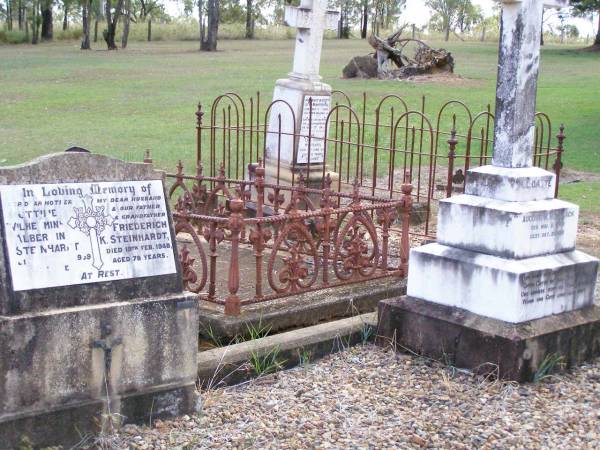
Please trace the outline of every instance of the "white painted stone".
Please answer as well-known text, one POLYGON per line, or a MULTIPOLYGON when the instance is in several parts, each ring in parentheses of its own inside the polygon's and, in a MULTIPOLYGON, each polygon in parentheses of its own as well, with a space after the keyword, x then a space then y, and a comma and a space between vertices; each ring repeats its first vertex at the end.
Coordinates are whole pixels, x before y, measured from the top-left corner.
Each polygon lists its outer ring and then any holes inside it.
POLYGON ((544 6, 563 7, 568 3, 564 0, 550 0, 546 1, 536 0, 503 0, 497 81, 493 165, 504 167, 530 167, 533 161, 532 151, 535 135, 536 96, 540 54, 540 39, 542 28, 542 18, 544 6))
POLYGON ((328 0, 302 0, 300 7, 286 6, 285 13, 285 24, 298 28, 294 55, 293 70, 289 75, 290 78, 277 80, 273 97, 273 105, 269 113, 268 132, 266 139, 266 166, 277 164, 277 160, 294 167, 298 164, 323 164, 325 151, 326 121, 330 110, 331 96, 331 86, 320 82, 319 69, 323 38, 325 29, 336 29, 338 12, 328 9, 328 0), (312 114, 309 118, 309 103, 312 98, 312 114), (305 137, 294 138, 294 132, 305 137))
POLYGON ((328 0, 301 0, 300 7, 286 6, 285 11, 285 21, 287 25, 298 28, 295 47, 293 70, 290 76, 294 78, 315 81, 320 81, 319 70, 323 38, 325 29, 335 30, 337 26, 338 11, 328 10, 328 0))
POLYGON ((309 126, 309 98, 313 98, 312 122, 310 126, 312 131, 311 147, 311 164, 323 163, 324 159, 326 130, 325 125, 330 108, 331 96, 331 87, 324 83, 310 82, 288 79, 281 79, 276 82, 273 98, 273 104, 269 114, 268 133, 266 141, 266 164, 275 164, 279 156, 282 162, 291 165, 308 162, 308 138, 302 138, 294 139, 294 133, 308 136, 309 126), (294 158, 294 151, 297 147, 297 158, 294 158))
POLYGON ((437 230, 437 242, 446 245, 503 257, 519 259, 575 250, 579 206, 557 199, 526 202, 509 202, 468 195, 460 195, 440 201, 437 230))
POLYGON ((466 177, 465 192, 466 194, 506 201, 528 201, 554 199, 556 177, 555 174, 536 167, 518 168, 507 168, 489 165, 469 170, 466 177))
POLYGON ((450 247, 435 243, 411 250, 407 292, 409 296, 444 305, 464 309, 479 315, 513 323, 518 323, 582 308, 593 304, 595 286, 598 269, 598 260, 579 251, 575 251, 519 260, 512 260, 450 247))
POLYGON ((162 182, 158 180, 146 181, 102 182, 11 185, 0 186, 0 196, 13 290, 17 291, 109 281, 176 273, 172 239, 162 182))
POLYGON ((323 163, 325 156, 325 140, 327 132, 327 121, 330 110, 331 99, 331 95, 323 95, 319 96, 309 95, 305 95, 303 104, 300 131, 301 136, 299 138, 296 159, 296 163, 301 164, 307 164, 310 158, 310 163, 323 163))

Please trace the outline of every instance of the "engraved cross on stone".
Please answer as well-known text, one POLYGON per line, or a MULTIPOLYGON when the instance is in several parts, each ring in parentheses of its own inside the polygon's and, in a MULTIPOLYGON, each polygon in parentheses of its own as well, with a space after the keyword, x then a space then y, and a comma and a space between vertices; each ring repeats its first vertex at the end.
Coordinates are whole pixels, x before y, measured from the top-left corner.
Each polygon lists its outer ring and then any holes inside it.
POLYGON ((82 199, 84 205, 83 208, 74 208, 75 216, 69 219, 68 224, 72 229, 77 229, 89 237, 92 255, 92 266, 99 271, 104 265, 100 249, 100 235, 108 225, 112 225, 113 221, 112 217, 104 213, 106 207, 100 206, 94 207, 92 198, 87 196, 82 199))
POLYGON ((108 324, 103 324, 101 327, 101 338, 92 342, 92 349, 99 349, 103 350, 104 356, 104 370, 105 382, 108 396, 110 397, 112 385, 111 380, 112 354, 114 347, 121 345, 123 344, 122 338, 112 338, 112 326, 108 324))
POLYGON ((502 0, 503 6, 501 24, 497 86, 495 126, 495 143, 492 165, 509 168, 530 167, 533 162, 533 149, 535 134, 536 95, 540 52, 540 40, 542 29, 542 17, 544 7, 564 7, 568 5, 568 0, 502 0))
POLYGON ((285 23, 289 26, 298 28, 295 47, 293 71, 290 76, 294 78, 315 81, 320 81, 319 70, 320 60, 324 31, 327 29, 336 30, 339 12, 328 9, 328 0, 301 0, 300 7, 286 6, 285 13, 285 23))

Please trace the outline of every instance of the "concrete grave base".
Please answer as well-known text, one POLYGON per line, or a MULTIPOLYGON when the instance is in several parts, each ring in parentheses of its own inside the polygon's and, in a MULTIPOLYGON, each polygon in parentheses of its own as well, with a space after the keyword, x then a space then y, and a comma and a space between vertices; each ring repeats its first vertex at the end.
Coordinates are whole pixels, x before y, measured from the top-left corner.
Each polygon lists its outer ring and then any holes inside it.
POLYGON ((406 296, 383 301, 379 304, 378 335, 383 338, 382 343, 395 342, 399 351, 403 348, 457 367, 464 368, 483 374, 497 373, 500 378, 519 382, 532 381, 547 355, 559 355, 563 357, 561 361, 568 369, 600 354, 600 307, 595 305, 582 309, 518 324, 514 324, 481 316, 465 310, 441 305, 406 296))
MULTIPOLYGON (((14 416, 7 421, 0 421, 0 435, 3 440, 0 444, 0 449, 16 447, 26 437, 29 442, 36 446, 55 445, 62 445, 68 448, 93 441, 95 433, 101 432, 102 425, 108 418, 108 412, 103 416, 98 412, 107 411, 106 399, 65 405, 64 407, 14 416)), ((149 425, 156 419, 162 419, 190 413, 195 410, 197 399, 196 382, 185 385, 172 385, 155 388, 142 393, 124 394, 116 404, 111 403, 112 407, 118 406, 118 412, 113 416, 116 421, 123 417, 126 423, 144 424, 149 425)))
POLYGON ((406 293, 406 279, 392 278, 383 278, 356 284, 348 285, 316 291, 262 303, 244 306, 241 316, 230 316, 223 314, 223 307, 205 302, 200 302, 200 334, 206 338, 217 339, 223 344, 231 343, 236 337, 247 335, 249 326, 259 324, 263 327, 269 327, 272 333, 294 328, 309 326, 336 319, 355 316, 360 314, 374 311, 381 300, 397 297, 406 293))
POLYGON ((556 179, 555 174, 536 167, 508 168, 488 165, 469 170, 466 179, 465 194, 507 201, 529 201, 546 200, 554 198, 554 194, 556 179))
POLYGON ((480 315, 514 323, 518 323, 589 306, 594 303, 594 293, 598 268, 598 260, 577 250, 568 252, 523 259, 507 259, 433 243, 412 249, 410 258, 407 295, 435 303, 464 309, 480 315))
MULTIPOLYGON (((281 161, 278 169, 276 160, 267 159, 265 162, 265 182, 268 184, 277 184, 286 186, 298 185, 300 172, 304 174, 306 181, 306 187, 313 189, 323 189, 323 164, 311 164, 310 169, 310 173, 307 173, 308 166, 304 165, 299 165, 294 168, 288 163, 281 161)), ((339 173, 327 171, 332 181, 331 189, 337 192, 339 177, 339 173)), ((291 191, 287 190, 281 190, 279 195, 282 195, 284 200, 280 208, 284 208, 289 204, 291 197, 291 191)), ((319 194, 309 193, 308 197, 312 202, 316 209, 319 207, 321 198, 319 194)), ((271 203, 267 196, 273 192, 273 188, 266 188, 265 193, 265 202, 270 205, 271 203)))
POLYGON ((0 399, 0 448, 17 446, 22 437, 27 437, 33 446, 75 445, 85 436, 99 431, 109 418, 124 423, 147 423, 157 418, 174 416, 194 412, 196 389, 198 311, 196 296, 192 294, 176 294, 156 298, 68 308, 0 317, 0 399))
POLYGON ((507 258, 519 259, 575 250, 579 207, 576 205, 556 199, 525 202, 510 202, 469 195, 459 195, 440 201, 437 228, 437 242, 445 245, 507 258))

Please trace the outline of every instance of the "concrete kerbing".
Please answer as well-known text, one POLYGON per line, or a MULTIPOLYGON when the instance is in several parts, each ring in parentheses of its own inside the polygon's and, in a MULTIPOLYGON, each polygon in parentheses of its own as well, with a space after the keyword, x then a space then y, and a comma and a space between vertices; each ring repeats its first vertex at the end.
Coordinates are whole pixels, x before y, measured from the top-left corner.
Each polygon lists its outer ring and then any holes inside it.
POLYGON ((249 362, 253 355, 264 356, 274 349, 278 348, 278 357, 283 368, 290 368, 300 364, 304 353, 310 355, 310 363, 326 355, 372 339, 377 325, 377 313, 373 312, 339 320, 290 331, 232 345, 198 353, 198 374, 199 384, 204 387, 209 386, 213 387, 217 384, 233 385, 252 378, 256 376, 249 362))
POLYGON ((406 291, 406 278, 387 277, 375 280, 366 281, 360 284, 352 284, 314 291, 262 303, 253 304, 243 307, 241 316, 228 316, 222 313, 222 307, 206 302, 200 302, 200 334, 209 339, 217 338, 223 343, 233 342, 236 337, 247 334, 248 327, 260 324, 269 328, 273 333, 299 327, 309 327, 317 324, 375 311, 380 301, 404 295, 406 291))

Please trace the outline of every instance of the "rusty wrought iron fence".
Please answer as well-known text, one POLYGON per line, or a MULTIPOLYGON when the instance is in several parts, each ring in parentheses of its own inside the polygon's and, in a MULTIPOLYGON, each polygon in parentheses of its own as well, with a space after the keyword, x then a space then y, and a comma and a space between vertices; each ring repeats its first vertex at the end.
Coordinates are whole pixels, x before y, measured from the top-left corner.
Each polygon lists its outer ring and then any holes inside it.
POLYGON ((172 182, 168 194, 175 206, 173 214, 178 239, 186 241, 179 251, 185 289, 198 294, 201 299, 224 306, 225 314, 239 315, 242 306, 306 292, 384 277, 407 277, 409 248, 409 217, 412 201, 410 184, 402 184, 400 199, 382 198, 361 194, 358 179, 354 182, 351 192, 339 192, 332 189, 330 177, 326 176, 323 189, 309 189, 302 173, 294 187, 266 183, 264 165, 260 162, 252 167, 252 179, 229 178, 224 163, 219 168, 216 176, 204 175, 200 163, 195 174, 186 176, 180 161, 177 173, 166 175, 172 182), (244 270, 247 276, 240 277, 244 252, 246 256, 244 270), (284 191, 290 195, 285 201, 284 191), (265 204, 270 198, 271 207, 265 204))
MULTIPOLYGON (((422 98, 420 104, 414 107, 398 95, 388 95, 374 103, 363 93, 361 105, 353 105, 349 96, 340 91, 334 91, 332 107, 326 122, 327 135, 324 140, 325 161, 329 164, 323 168, 323 178, 327 172, 337 173, 335 191, 351 191, 354 180, 358 180, 361 192, 394 200, 402 196, 402 185, 406 180, 414 186, 412 196, 423 212, 421 226, 412 229, 411 233, 424 237, 435 237, 435 205, 438 200, 463 191, 466 171, 471 168, 490 163, 492 158, 494 117, 489 104, 484 111, 475 113, 465 103, 456 100, 448 101, 435 111, 428 113, 426 97, 422 98)), ((281 100, 263 105, 260 94, 245 100, 236 93, 227 93, 217 97, 211 104, 208 120, 204 119, 205 111, 200 103, 197 112, 197 161, 205 165, 209 176, 215 177, 221 164, 225 164, 227 177, 237 179, 244 176, 247 166, 265 157, 266 139, 268 134, 275 134, 280 143, 283 136, 303 137, 308 140, 308 162, 306 172, 310 174, 310 161, 311 143, 320 138, 313 136, 310 124, 306 135, 298 130, 296 118, 290 105, 280 109, 275 124, 268 128, 269 114, 276 103, 287 104, 281 100), (282 131, 286 122, 294 124, 291 132, 282 131)), ((535 165, 555 172, 557 177, 557 196, 563 152, 564 128, 555 136, 550 118, 540 111, 536 116, 535 142, 533 151, 535 165)))

